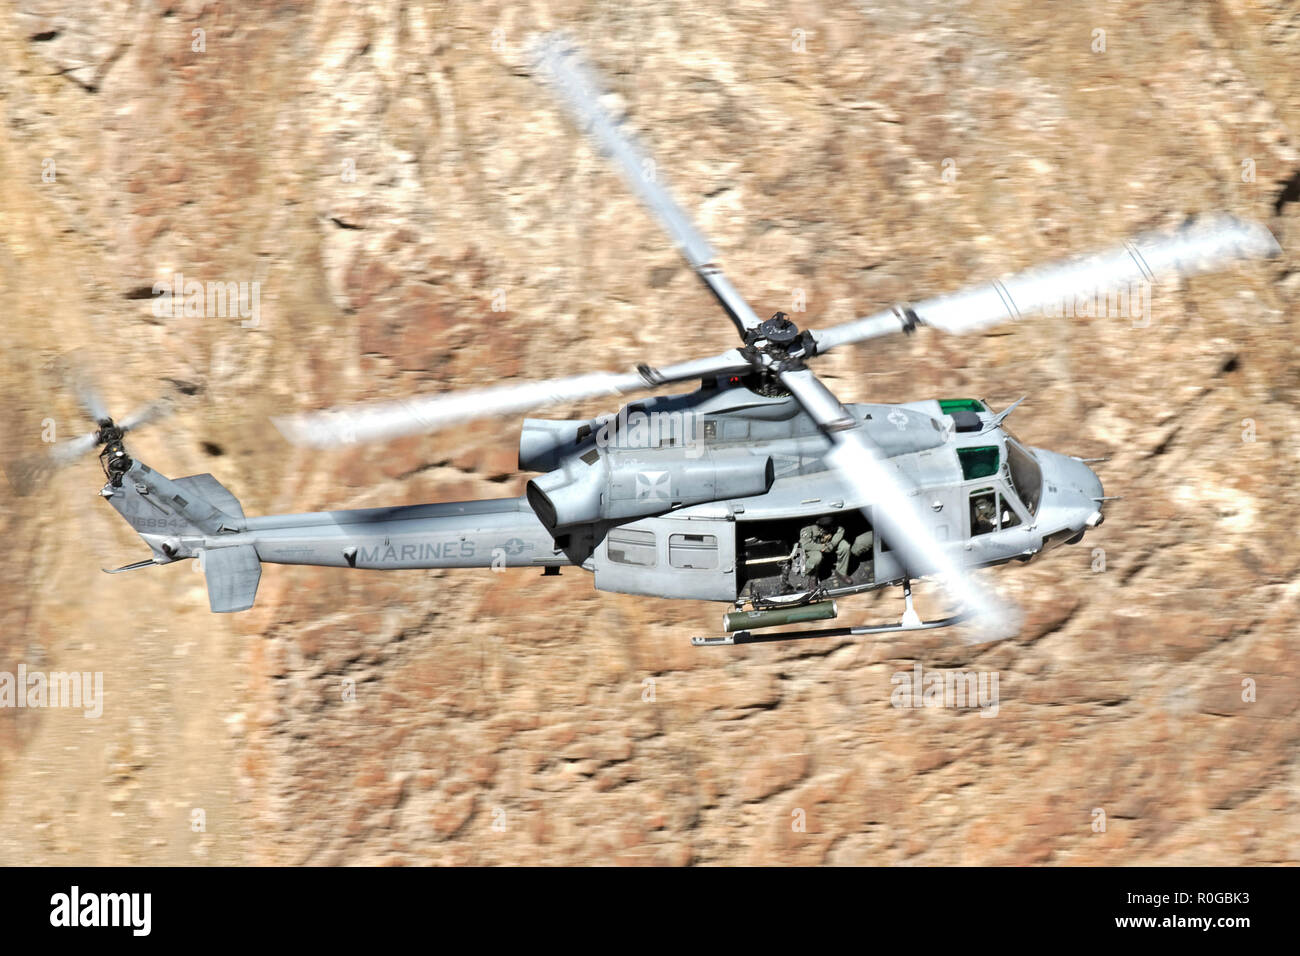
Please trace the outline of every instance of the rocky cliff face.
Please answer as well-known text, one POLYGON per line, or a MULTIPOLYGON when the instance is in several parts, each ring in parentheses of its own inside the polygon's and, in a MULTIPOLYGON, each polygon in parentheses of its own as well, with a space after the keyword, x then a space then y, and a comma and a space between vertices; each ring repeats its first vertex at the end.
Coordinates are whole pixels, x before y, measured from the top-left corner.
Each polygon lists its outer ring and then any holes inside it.
MULTIPOLYGON (((606 75, 680 197, 721 250, 728 272, 761 314, 808 303, 800 324, 822 326, 1223 208, 1269 224, 1287 252, 1281 261, 1156 290, 1148 320, 1062 317, 956 340, 929 332, 828 355, 818 368, 846 402, 976 394, 999 406, 1028 393, 1013 422, 1029 443, 1111 460, 1100 469, 1114 503, 1088 544, 989 575, 1027 614, 1016 641, 969 649, 949 633, 700 651, 687 638, 716 630, 717 607, 596 594, 584 573, 354 572, 266 567, 257 608, 241 616, 209 616, 201 577, 182 565, 109 578, 98 570, 139 558, 142 545, 99 498, 93 459, 61 472, 31 497, 0 496, 0 669, 103 672, 103 711, 0 708, 0 862, 493 863, 1275 863, 1300 857, 1297 575, 1297 211, 1300 207, 1300 15, 1286 2, 1048 4, 1017 2, 734 5, 560 3, 525 12, 507 3, 89 3, 12 0, 0 12, 0 278, 6 310, 0 388, 9 457, 86 428, 47 365, 72 348, 87 356, 118 414, 178 380, 204 385, 176 416, 131 440, 134 454, 172 476, 211 471, 255 513, 519 494, 516 421, 489 422, 384 446, 315 453, 287 448, 267 420, 274 412, 706 355, 732 343, 730 327, 648 217, 532 78, 524 43, 536 29, 568 28, 606 75), (202 282, 258 283, 255 317, 157 317, 150 292, 177 273, 202 282), (997 673, 998 712, 891 706, 916 669, 997 673)), ((893 618, 894 594, 850 603, 858 619, 893 618)))

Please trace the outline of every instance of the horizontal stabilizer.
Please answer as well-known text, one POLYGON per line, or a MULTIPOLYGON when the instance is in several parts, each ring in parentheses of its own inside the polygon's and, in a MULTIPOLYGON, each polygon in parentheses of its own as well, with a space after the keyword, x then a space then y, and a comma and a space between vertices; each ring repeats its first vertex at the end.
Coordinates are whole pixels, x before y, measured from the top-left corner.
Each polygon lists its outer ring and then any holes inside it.
POLYGON ((193 497, 204 499, 220 511, 232 517, 241 518, 245 517, 242 507, 235 496, 210 474, 205 473, 197 475, 174 479, 174 483, 192 493, 193 497))
POLYGON ((202 565, 206 575, 211 611, 216 613, 244 611, 253 606, 260 579, 260 563, 255 548, 251 545, 240 545, 233 547, 209 549, 203 553, 202 565))

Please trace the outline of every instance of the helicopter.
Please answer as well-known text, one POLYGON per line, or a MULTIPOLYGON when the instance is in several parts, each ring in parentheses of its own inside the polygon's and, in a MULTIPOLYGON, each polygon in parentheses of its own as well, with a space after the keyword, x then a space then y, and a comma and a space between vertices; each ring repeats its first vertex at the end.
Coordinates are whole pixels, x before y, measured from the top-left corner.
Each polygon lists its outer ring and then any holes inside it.
POLYGON ((519 470, 534 475, 518 497, 247 517, 236 497, 209 474, 171 479, 128 455, 124 435, 150 414, 115 425, 98 397, 79 389, 97 430, 54 450, 60 464, 99 447, 107 482, 99 492, 147 543, 152 556, 108 573, 198 559, 205 573, 212 612, 237 612, 254 606, 263 563, 378 570, 430 568, 540 568, 548 576, 569 565, 590 572, 597 590, 662 599, 689 599, 724 603, 723 635, 691 639, 702 646, 963 626, 968 641, 979 643, 1016 633, 1018 610, 972 573, 975 569, 1026 560, 1079 540, 1102 523, 1108 497, 1089 460, 1028 445, 1007 428, 1006 419, 1020 402, 997 412, 981 399, 958 396, 892 404, 842 403, 813 372, 814 359, 833 349, 923 328, 959 335, 1041 315, 1055 303, 1139 283, 1216 271, 1235 261, 1270 258, 1281 251, 1268 228, 1223 214, 1193 219, 1174 231, 1142 234, 1116 247, 821 329, 802 329, 784 312, 762 320, 717 266, 715 251, 674 199, 632 134, 601 105, 601 81, 567 37, 549 33, 535 43, 535 64, 576 124, 613 163, 733 324, 741 343, 718 354, 660 367, 650 366, 293 414, 273 420, 290 443, 324 449, 424 433, 485 416, 515 415, 546 406, 697 384, 693 392, 651 395, 595 419, 523 419, 519 443, 519 470), (901 585, 905 609, 896 623, 757 633, 771 627, 834 619, 844 597, 901 585), (911 582, 934 577, 957 608, 950 616, 923 621, 913 608, 911 582))

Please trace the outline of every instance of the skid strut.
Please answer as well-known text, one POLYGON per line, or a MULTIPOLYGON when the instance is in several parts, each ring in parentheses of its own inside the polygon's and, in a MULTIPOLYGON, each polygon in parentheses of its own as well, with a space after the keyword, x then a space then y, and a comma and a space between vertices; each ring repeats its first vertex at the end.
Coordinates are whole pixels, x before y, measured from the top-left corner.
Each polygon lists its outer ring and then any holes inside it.
POLYGON ((922 623, 913 606, 912 593, 910 579, 905 578, 903 583, 905 606, 905 610, 901 620, 901 624, 911 627, 917 627, 922 623))

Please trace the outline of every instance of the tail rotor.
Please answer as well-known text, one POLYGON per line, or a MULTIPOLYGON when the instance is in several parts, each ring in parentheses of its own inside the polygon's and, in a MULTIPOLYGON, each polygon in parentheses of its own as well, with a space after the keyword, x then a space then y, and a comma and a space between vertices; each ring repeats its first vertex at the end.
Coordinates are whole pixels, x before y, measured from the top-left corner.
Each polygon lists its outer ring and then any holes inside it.
POLYGON ((176 410, 178 396, 198 394, 200 387, 191 383, 170 378, 171 392, 139 407, 119 420, 114 420, 99 388, 82 363, 68 355, 55 362, 55 370, 95 425, 94 430, 55 444, 46 452, 7 462, 4 469, 11 485, 19 496, 28 495, 45 483, 54 472, 75 463, 97 450, 105 476, 111 482, 118 481, 132 463, 124 443, 125 435, 169 416, 176 410))

